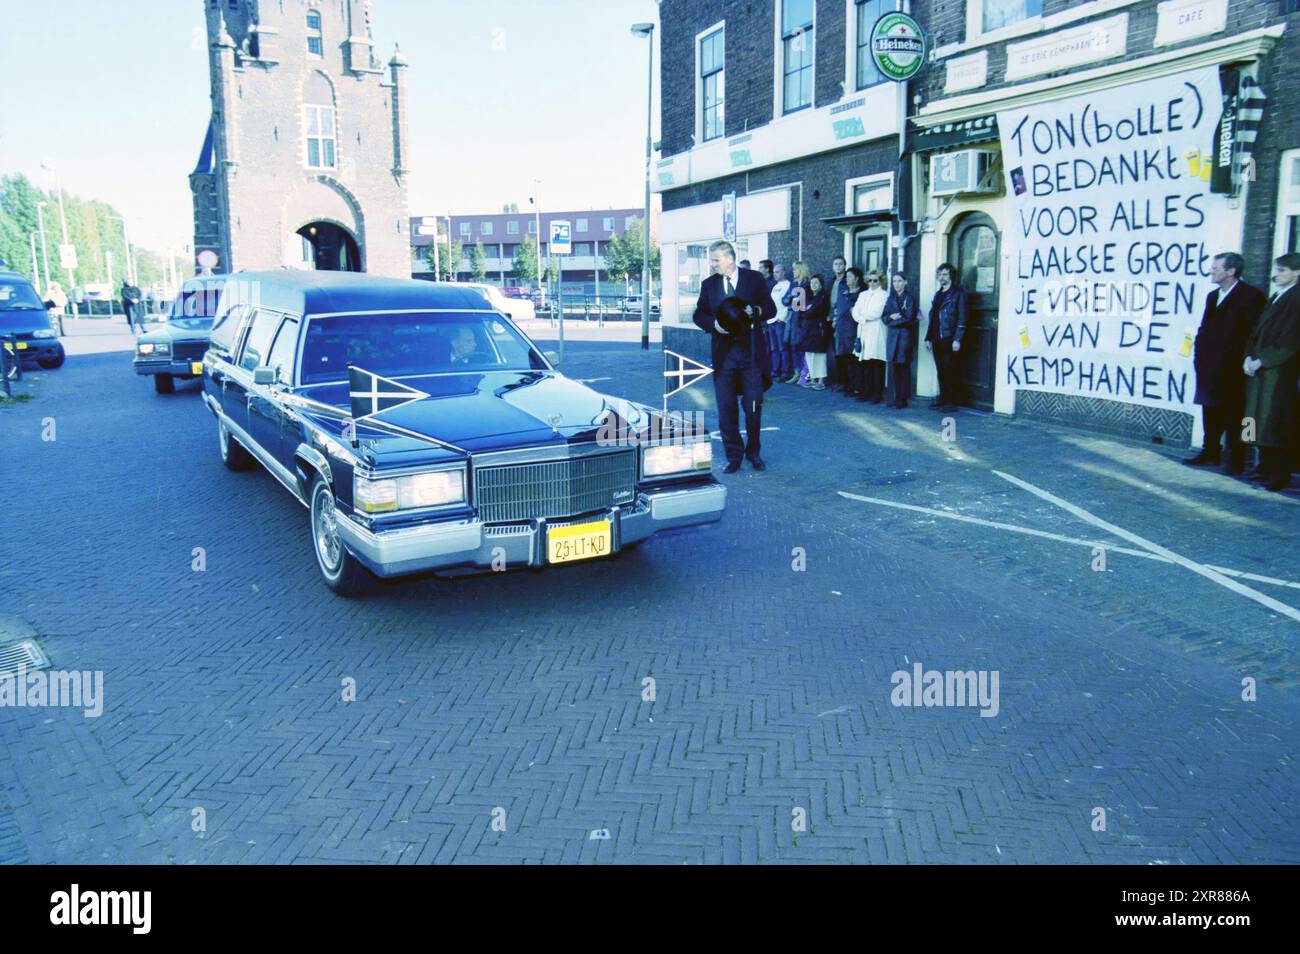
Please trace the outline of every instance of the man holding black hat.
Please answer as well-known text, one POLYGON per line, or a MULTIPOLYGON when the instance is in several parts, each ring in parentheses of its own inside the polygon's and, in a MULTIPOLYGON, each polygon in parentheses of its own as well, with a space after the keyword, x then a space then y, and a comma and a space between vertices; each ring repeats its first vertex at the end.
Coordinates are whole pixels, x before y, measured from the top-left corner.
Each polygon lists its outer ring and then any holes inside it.
POLYGON ((737 267, 734 248, 729 242, 718 240, 709 247, 710 265, 713 273, 703 281, 693 319, 695 324, 711 335, 711 353, 720 432, 728 462, 723 472, 734 473, 740 469, 742 457, 748 458, 755 470, 766 470, 760 451, 761 410, 763 394, 771 382, 770 358, 763 329, 768 319, 775 316, 775 306, 762 277, 755 271, 737 267), (746 440, 742 441, 739 430, 738 398, 743 409, 746 426, 746 440))

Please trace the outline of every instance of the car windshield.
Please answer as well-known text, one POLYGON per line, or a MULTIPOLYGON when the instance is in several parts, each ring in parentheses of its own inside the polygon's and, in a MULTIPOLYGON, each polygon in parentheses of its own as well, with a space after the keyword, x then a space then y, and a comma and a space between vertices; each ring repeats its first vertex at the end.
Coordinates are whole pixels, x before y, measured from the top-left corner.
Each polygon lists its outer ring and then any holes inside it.
POLYGON ((342 315, 311 318, 306 332, 301 361, 300 384, 343 380, 350 364, 386 377, 439 373, 470 373, 507 370, 543 370, 548 366, 530 342, 496 314, 468 312, 373 315, 342 315))
POLYGON ((180 296, 173 301, 167 317, 168 322, 184 328, 201 328, 210 327, 217 309, 222 287, 213 285, 183 288, 180 296))
POLYGON ((25 282, 0 281, 0 310, 16 310, 43 309, 43 304, 31 286, 25 282))

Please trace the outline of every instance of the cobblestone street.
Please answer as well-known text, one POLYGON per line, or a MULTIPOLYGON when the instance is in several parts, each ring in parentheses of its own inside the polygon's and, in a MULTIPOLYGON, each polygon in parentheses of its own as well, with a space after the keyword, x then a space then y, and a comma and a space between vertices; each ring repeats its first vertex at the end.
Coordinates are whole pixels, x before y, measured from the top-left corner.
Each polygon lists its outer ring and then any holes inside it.
MULTIPOLYGON (((1300 725, 1300 575, 1295 558, 1300 499, 1184 467, 1170 450, 962 410, 950 423, 922 406, 898 412, 777 384, 764 407, 766 473, 732 474, 723 522, 661 536, 613 560, 450 580, 426 576, 386 583, 364 600, 341 600, 320 584, 304 511, 264 469, 232 474, 220 465, 214 424, 192 383, 162 397, 131 371, 130 353, 72 354, 62 369, 25 378, 29 401, 0 408, 0 461, 9 519, 0 540, 0 616, 29 624, 55 670, 104 671, 103 716, 87 719, 79 709, 6 708, 0 722, 0 862, 29 862, 979 862, 1300 862, 1296 725, 1300 725), (997 708, 893 705, 895 673, 937 669, 996 673, 997 708), (356 702, 342 701, 345 680, 355 680, 356 702)), ((662 358, 656 344, 568 340, 563 372, 613 394, 659 404, 662 358)), ((673 407, 716 417, 708 380, 673 399, 673 407)))

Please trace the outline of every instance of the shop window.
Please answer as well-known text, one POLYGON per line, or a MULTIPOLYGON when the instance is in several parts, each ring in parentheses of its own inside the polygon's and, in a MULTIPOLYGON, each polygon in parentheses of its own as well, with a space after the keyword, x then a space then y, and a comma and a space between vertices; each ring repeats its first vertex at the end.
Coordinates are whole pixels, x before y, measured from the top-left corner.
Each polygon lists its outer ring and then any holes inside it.
POLYGON ((884 81, 885 77, 877 67, 870 50, 870 41, 872 29, 879 18, 885 11, 896 9, 893 0, 856 0, 856 89, 860 90, 884 81))

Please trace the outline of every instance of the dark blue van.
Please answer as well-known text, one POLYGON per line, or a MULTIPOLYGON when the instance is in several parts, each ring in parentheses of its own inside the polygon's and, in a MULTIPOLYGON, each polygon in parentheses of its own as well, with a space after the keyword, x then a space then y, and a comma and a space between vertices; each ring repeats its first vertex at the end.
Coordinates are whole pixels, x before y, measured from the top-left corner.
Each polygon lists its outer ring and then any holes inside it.
POLYGON ((45 306, 31 283, 22 274, 0 270, 0 337, 13 340, 14 353, 22 359, 24 367, 33 364, 48 370, 60 367, 65 359, 64 349, 50 320, 45 306))

